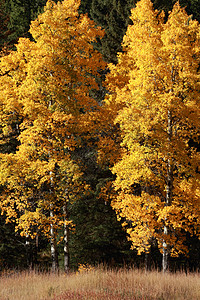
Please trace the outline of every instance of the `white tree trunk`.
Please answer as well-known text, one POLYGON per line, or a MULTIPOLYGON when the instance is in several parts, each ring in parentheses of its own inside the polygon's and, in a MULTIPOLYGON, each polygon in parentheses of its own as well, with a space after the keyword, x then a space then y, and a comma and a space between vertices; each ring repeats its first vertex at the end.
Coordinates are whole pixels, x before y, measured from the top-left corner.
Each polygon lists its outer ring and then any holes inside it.
MULTIPOLYGON (((163 273, 165 273, 167 271, 168 267, 168 251, 167 246, 168 246, 165 240, 163 240, 163 250, 162 261, 162 265, 163 273)), ((166 234, 167 236, 168 231, 167 227, 168 226, 164 225, 164 234, 166 234)))
MULTIPOLYGON (((173 134, 172 129, 172 116, 170 110, 168 112, 168 126, 167 130, 168 136, 168 142, 169 150, 167 162, 167 176, 166 180, 167 182, 166 189, 166 193, 165 206, 170 206, 171 204, 172 199, 173 181, 173 162, 172 160, 170 150, 171 152, 170 146, 171 148, 172 134, 173 134)), ((166 272, 168 268, 169 249, 169 245, 167 243, 165 237, 163 240, 163 253, 162 264, 163 272, 166 272)), ((166 218, 164 221, 164 225, 163 232, 164 230, 164 235, 168 236, 168 228, 166 225, 166 218)))
MULTIPOLYGON (((54 226, 52 222, 50 225, 50 246, 51 250, 52 266, 52 272, 56 272, 58 269, 58 254, 57 249, 56 236, 54 226)), ((51 170, 50 173, 50 201, 51 201, 52 196, 53 192, 53 175, 51 170)), ((53 206, 52 202, 50 202, 50 217, 52 220, 54 216, 53 208, 53 206)), ((51 99, 49 102, 49 109, 50 109, 52 104, 51 99)), ((49 135, 48 137, 48 141, 50 139, 49 135)), ((51 156, 49 152, 49 159, 50 157, 51 156)), ((51 73, 50 75, 52 76, 51 73)))
MULTIPOLYGON (((56 237, 54 227, 52 223, 50 225, 50 243, 52 263, 52 272, 56 272, 58 269, 58 255, 57 250, 56 237)), ((52 204, 50 204, 50 216, 52 219, 54 215, 53 214, 52 204)))
POLYGON ((66 223, 68 219, 67 216, 68 218, 67 207, 67 203, 65 203, 63 207, 64 223, 64 269, 67 274, 69 271, 69 228, 67 224, 66 223))

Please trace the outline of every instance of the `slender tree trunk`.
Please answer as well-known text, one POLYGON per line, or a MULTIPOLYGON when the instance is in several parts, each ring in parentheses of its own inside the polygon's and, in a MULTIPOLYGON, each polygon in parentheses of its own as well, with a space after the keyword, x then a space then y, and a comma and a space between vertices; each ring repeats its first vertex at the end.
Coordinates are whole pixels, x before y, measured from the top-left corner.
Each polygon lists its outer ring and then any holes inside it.
POLYGON ((145 252, 145 271, 148 271, 149 269, 149 253, 145 252))
MULTIPOLYGON (((55 229, 53 224, 51 221, 50 228, 50 245, 51 249, 52 267, 52 272, 56 272, 58 269, 59 268, 58 263, 58 255, 56 239, 55 229)), ((52 220, 54 216, 52 200, 53 196, 53 175, 51 170, 50 173, 50 217, 52 220)), ((51 99, 49 102, 49 109, 50 109, 52 104, 51 99)), ((50 140, 50 136, 48 136, 48 140, 50 140)), ((49 152, 49 159, 50 157, 51 156, 49 152)), ((52 76, 51 73, 50 75, 52 76)))
MULTIPOLYGON (((54 226, 52 222, 51 221, 50 228, 50 243, 51 249, 52 267, 52 272, 56 272, 58 269, 58 256, 56 240, 56 236, 54 226)), ((50 171, 50 185, 51 183, 50 192, 50 199, 52 195, 51 195, 53 192, 53 182, 52 171, 50 171)), ((53 219, 54 215, 53 209, 53 205, 51 201, 50 206, 50 218, 53 219)), ((52 201, 52 199, 49 200, 52 201)))
MULTIPOLYGON (((173 164, 171 156, 171 150, 172 130, 172 116, 170 110, 168 112, 168 130, 167 128, 168 136, 168 144, 169 150, 167 162, 167 176, 166 195, 165 206, 170 206, 171 204, 172 199, 173 181, 173 164)), ((169 249, 169 245, 167 243, 165 237, 163 240, 163 253, 162 264, 163 272, 166 272, 168 268, 169 249)), ((167 236, 168 234, 168 228, 164 221, 164 235, 167 236)))
POLYGON ((26 250, 26 256, 27 266, 30 270, 31 268, 31 263, 30 256, 31 258, 30 249, 31 251, 30 246, 29 236, 27 233, 26 236, 25 246, 26 250))
MULTIPOLYGON (((168 251, 167 246, 168 246, 164 238, 163 243, 163 250, 162 261, 162 265, 163 273, 165 273, 167 271, 168 267, 168 251)), ((168 231, 167 227, 168 226, 164 225, 164 234, 167 235, 168 231)))
MULTIPOLYGON (((52 223, 50 225, 50 242, 51 250, 52 266, 52 272, 56 272, 58 269, 58 254, 57 250, 56 237, 54 227, 52 223)), ((50 206, 50 217, 53 218, 53 216, 52 203, 50 206)))
POLYGON ((69 228, 67 224, 66 223, 68 219, 67 203, 65 203, 63 207, 64 221, 64 269, 67 274, 69 271, 69 258, 70 260, 69 251, 69 228))
POLYGON ((38 268, 38 258, 39 244, 39 235, 37 234, 35 238, 35 245, 34 249, 35 247, 34 256, 34 270, 37 266, 38 268))

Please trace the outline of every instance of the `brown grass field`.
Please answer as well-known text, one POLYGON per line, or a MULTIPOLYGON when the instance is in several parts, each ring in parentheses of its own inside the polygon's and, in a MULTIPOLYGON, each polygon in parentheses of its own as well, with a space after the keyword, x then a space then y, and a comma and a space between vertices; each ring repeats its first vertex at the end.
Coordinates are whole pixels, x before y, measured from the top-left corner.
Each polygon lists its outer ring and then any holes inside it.
POLYGON ((122 299, 129 300, 141 299, 170 300, 182 300, 186 299, 191 300, 196 300, 200 299, 200 273, 190 273, 186 275, 185 273, 168 273, 164 274, 156 271, 148 272, 137 270, 106 270, 102 268, 92 269, 86 269, 82 268, 79 273, 71 273, 67 275, 63 273, 56 274, 50 273, 24 272, 18 273, 8 273, 1 275, 0 282, 0 300, 45 300, 49 299, 60 300, 85 300, 89 299, 112 300, 118 300, 122 299))

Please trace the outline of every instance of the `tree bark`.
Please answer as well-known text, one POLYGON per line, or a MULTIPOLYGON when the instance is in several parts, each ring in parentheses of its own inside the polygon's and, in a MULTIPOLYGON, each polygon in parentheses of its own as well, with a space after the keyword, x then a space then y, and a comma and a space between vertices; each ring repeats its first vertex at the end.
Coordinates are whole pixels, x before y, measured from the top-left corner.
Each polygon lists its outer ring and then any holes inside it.
POLYGON ((69 271, 69 262, 70 258, 69 253, 69 228, 67 224, 66 223, 68 219, 67 203, 65 203, 63 207, 64 221, 64 270, 67 274, 69 271))
MULTIPOLYGON (((51 250, 52 266, 52 272, 56 272, 57 271, 59 267, 58 262, 58 253, 57 249, 56 236, 54 226, 52 222, 50 224, 50 246, 51 250)), ((52 200, 53 188, 53 174, 51 170, 50 173, 50 217, 52 220, 54 216, 52 200)), ((52 102, 50 99, 49 104, 49 108, 51 108, 52 102)), ((48 136, 48 141, 50 138, 50 136, 48 136)), ((49 159, 50 157, 51 156, 49 152, 49 159)), ((52 76, 51 73, 50 75, 52 76)))
MULTIPOLYGON (((163 243, 163 250, 162 261, 162 265, 163 273, 165 273, 167 271, 168 267, 168 246, 164 238, 163 243)), ((167 235, 168 231, 168 229, 166 225, 164 225, 164 234, 167 235)))
MULTIPOLYGON (((50 224, 50 246, 51 250, 52 266, 52 272, 56 272, 58 269, 58 256, 56 240, 56 236, 54 226, 52 222, 50 224)), ((53 185, 53 180, 52 171, 50 171, 50 200, 51 202, 52 201, 53 185)), ((50 218, 53 219, 54 215, 53 209, 53 205, 50 201, 50 218)))
MULTIPOLYGON (((56 240, 55 232, 53 224, 51 222, 50 227, 50 242, 51 250, 52 266, 52 272, 56 272, 58 269, 58 256, 56 240)), ((53 211, 51 206, 53 205, 51 203, 50 208, 50 217, 53 218, 53 211)))
MULTIPOLYGON (((171 150, 172 132, 172 117, 171 112, 172 111, 168 110, 168 126, 167 130, 168 136, 168 143, 169 151, 167 161, 167 174, 166 195, 165 206, 170 206, 171 204, 172 199, 173 181, 173 164, 171 156, 171 150)), ((163 240, 163 251, 162 264, 163 272, 166 272, 168 268, 169 249, 169 245, 167 243, 165 237, 163 240)), ((166 223, 166 218, 164 221, 164 229, 163 227, 164 235, 167 236, 168 234, 168 228, 165 223, 166 223)))

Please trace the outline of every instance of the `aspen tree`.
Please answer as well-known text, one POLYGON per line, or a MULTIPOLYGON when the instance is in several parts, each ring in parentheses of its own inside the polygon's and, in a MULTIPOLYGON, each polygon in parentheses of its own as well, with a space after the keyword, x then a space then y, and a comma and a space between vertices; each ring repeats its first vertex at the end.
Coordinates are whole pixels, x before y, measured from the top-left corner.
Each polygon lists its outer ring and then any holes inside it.
MULTIPOLYGON (((1 183, 5 188, 1 200, 1 210, 7 214, 7 220, 16 220, 17 224, 16 229, 33 238, 41 231, 51 239, 53 264, 51 269, 56 270, 56 234, 58 229, 64 226, 66 247, 68 242, 66 235, 66 226, 70 226, 71 222, 67 217, 67 203, 74 200, 80 193, 84 193, 87 188, 82 179, 82 174, 77 163, 73 161, 71 155, 75 148, 80 146, 80 142, 84 132, 88 133, 88 129, 95 113, 100 105, 90 95, 91 90, 99 88, 94 77, 98 77, 98 70, 105 67, 100 54, 94 50, 92 44, 98 35, 101 39, 103 32, 86 16, 77 14, 80 1, 66 0, 56 4, 52 1, 48 1, 44 12, 31 25, 30 32, 34 38, 33 42, 28 39, 20 39, 16 51, 1 59, 0 88, 2 92, 0 96, 1 104, 1 125, 4 130, 9 126, 9 121, 13 114, 19 114, 22 120, 19 137, 20 144, 15 154, 2 154, 0 175, 1 183)), ((70 266, 65 264, 66 272, 70 266)))
POLYGON ((164 19, 164 13, 158 14, 150 0, 141 0, 133 10, 131 17, 133 24, 129 26, 123 42, 123 53, 119 55, 119 62, 117 66, 110 65, 111 73, 108 77, 108 86, 111 92, 106 101, 107 105, 118 107, 118 112, 114 122, 120 126, 122 139, 121 145, 123 152, 122 158, 115 165, 112 170, 116 177, 114 185, 118 193, 112 204, 119 218, 123 220, 132 243, 132 247, 137 249, 139 254, 143 252, 148 252, 150 248, 150 240, 155 239, 163 256, 163 272, 168 269, 168 257, 187 253, 185 242, 187 232, 199 236, 200 206, 200 198, 199 153, 195 147, 191 147, 191 140, 194 144, 199 142, 200 91, 199 87, 200 41, 200 27, 198 22, 192 20, 180 6, 177 2, 165 24, 164 19))

